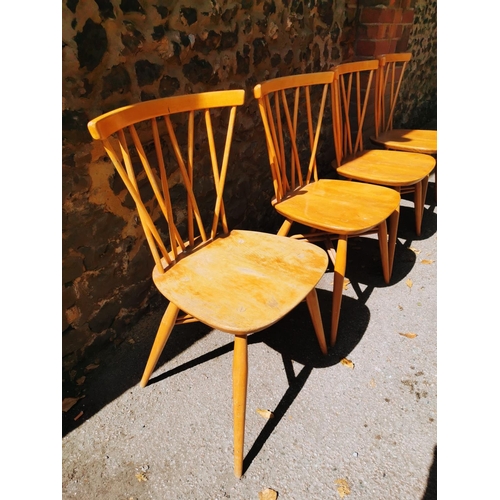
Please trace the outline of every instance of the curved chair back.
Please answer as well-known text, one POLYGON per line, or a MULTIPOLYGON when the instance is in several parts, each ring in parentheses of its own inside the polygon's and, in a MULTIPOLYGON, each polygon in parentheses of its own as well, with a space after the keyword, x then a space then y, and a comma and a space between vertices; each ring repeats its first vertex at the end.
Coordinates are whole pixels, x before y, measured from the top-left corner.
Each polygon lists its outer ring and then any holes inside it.
POLYGON ((321 132, 328 91, 333 81, 333 74, 328 72, 281 77, 267 81, 256 86, 253 94, 258 101, 264 127, 276 199, 277 204, 290 192, 318 179, 317 156, 319 139, 321 132))
POLYGON ((348 63, 343 63, 333 69, 334 79, 332 98, 332 103, 334 130, 334 139, 337 167, 350 158, 364 150, 364 135, 368 134, 369 130, 364 128, 366 117, 375 114, 375 75, 379 65, 378 59, 348 63))
POLYGON ((158 271, 163 272, 180 257, 185 250, 213 239, 219 231, 229 233, 223 201, 223 192, 237 107, 244 102, 244 90, 225 90, 164 98, 123 107, 105 114, 91 121, 88 126, 93 139, 101 140, 108 155, 136 204, 141 222, 158 271), (213 192, 213 205, 208 209, 201 206, 198 197, 203 196, 204 203, 213 192), (194 181, 196 176, 201 178, 199 182, 194 181))

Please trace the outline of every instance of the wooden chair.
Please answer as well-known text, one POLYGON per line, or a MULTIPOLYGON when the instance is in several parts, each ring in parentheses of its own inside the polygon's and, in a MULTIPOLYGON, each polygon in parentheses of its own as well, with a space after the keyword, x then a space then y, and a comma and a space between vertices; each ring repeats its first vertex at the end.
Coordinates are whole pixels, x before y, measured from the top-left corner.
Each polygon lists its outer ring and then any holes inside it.
POLYGON ((317 155, 328 92, 332 85, 334 74, 328 72, 281 77, 258 84, 253 90, 258 103, 264 127, 275 196, 272 202, 275 209, 286 219, 277 234, 308 241, 324 241, 334 267, 333 301, 330 340, 330 345, 334 345, 337 335, 346 264, 348 237, 378 232, 384 281, 390 283, 399 216, 400 195, 394 190, 378 186, 333 179, 318 179, 317 155), (290 234, 294 222, 306 226, 306 233, 290 234), (338 239, 335 251, 332 242, 338 239), (387 222, 388 218, 390 225, 388 238, 387 222))
POLYGON ((339 175, 347 179, 390 187, 400 192, 408 187, 414 190, 415 217, 416 233, 420 235, 429 175, 437 164, 432 156, 426 154, 378 149, 364 150, 364 133, 365 117, 370 114, 369 102, 374 106, 373 114, 375 114, 374 80, 379 64, 378 59, 341 64, 334 69, 333 100, 333 118, 336 170, 339 175))
POLYGON ((247 335, 264 329, 278 321, 306 298, 322 353, 327 353, 327 349, 315 287, 327 268, 328 256, 322 249, 314 245, 271 234, 240 230, 229 231, 223 200, 223 194, 237 107, 244 103, 244 90, 227 90, 159 99, 127 106, 105 114, 89 122, 88 127, 93 138, 102 141, 104 148, 133 199, 154 260, 153 282, 169 303, 158 330, 140 385, 146 385, 175 324, 197 321, 234 335, 233 383, 234 435, 234 471, 237 478, 242 475, 247 382, 247 335), (213 205, 205 207, 211 193, 213 205), (200 201, 200 196, 204 196, 204 205, 200 201))
POLYGON ((378 102, 375 135, 370 138, 375 143, 388 149, 402 151, 422 153, 433 155, 437 155, 437 130, 403 129, 393 129, 393 122, 397 101, 403 77, 408 63, 412 58, 412 53, 400 53, 398 54, 389 54, 378 56, 379 66, 377 73, 377 98, 378 102))
MULTIPOLYGON (((369 137, 374 144, 391 150, 422 153, 437 156, 437 130, 409 129, 393 129, 393 122, 400 89, 407 66, 412 57, 412 53, 399 53, 378 56, 379 65, 376 83, 377 87, 377 102, 375 135, 369 137)), ((436 191, 437 193, 437 165, 434 174, 436 191)), ((414 191, 413 187, 402 189, 402 193, 414 191)))

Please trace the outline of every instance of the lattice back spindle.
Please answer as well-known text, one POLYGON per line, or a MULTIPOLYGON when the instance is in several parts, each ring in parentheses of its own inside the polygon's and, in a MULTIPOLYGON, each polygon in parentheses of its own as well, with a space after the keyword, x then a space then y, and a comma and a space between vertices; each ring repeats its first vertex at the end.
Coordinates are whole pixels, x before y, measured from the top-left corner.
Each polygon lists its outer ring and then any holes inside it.
POLYGON ((367 61, 341 64, 334 69, 335 77, 332 94, 332 103, 334 119, 334 139, 337 166, 340 166, 343 162, 364 150, 364 136, 368 134, 364 127, 367 123, 367 118, 375 114, 376 103, 375 96, 375 73, 378 67, 378 60, 367 61))
POLYGON ((255 87, 254 94, 258 101, 265 131, 269 158, 277 203, 291 191, 318 180, 318 170, 317 159, 319 138, 322 132, 323 119, 327 102, 327 97, 333 78, 328 72, 289 76, 267 81, 255 87))
POLYGON ((101 140, 107 153, 135 203, 142 226, 157 268, 162 272, 180 258, 182 253, 215 238, 219 232, 229 233, 223 198, 223 194, 237 107, 244 102, 244 90, 230 90, 159 99, 121 108, 103 115, 89 123, 89 129, 94 139, 101 140), (207 209, 207 197, 211 192, 215 193, 213 203, 207 209))
POLYGON ((378 90, 379 116, 377 122, 377 127, 376 134, 388 131, 393 129, 394 116, 403 79, 408 63, 411 59, 412 53, 401 53, 399 54, 390 54, 379 56, 380 67, 378 71, 378 90))

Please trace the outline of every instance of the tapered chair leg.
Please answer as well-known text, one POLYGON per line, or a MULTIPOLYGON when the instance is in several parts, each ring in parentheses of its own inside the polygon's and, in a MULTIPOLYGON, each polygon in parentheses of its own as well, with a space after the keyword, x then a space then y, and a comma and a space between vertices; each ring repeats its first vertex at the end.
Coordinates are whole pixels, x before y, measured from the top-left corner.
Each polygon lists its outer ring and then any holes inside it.
POLYGON ((247 390, 248 368, 247 335, 235 335, 234 340, 233 369, 233 408, 234 430, 234 473, 237 478, 241 478, 243 471, 243 460, 244 444, 245 422, 247 390))
POLYGON ((346 266, 347 248, 347 235, 341 235, 338 239, 334 267, 333 293, 332 316, 330 346, 334 346, 337 336, 341 304, 346 266))
POLYGON ((435 197, 435 201, 437 205, 437 192, 438 192, 437 188, 438 184, 437 173, 437 163, 434 172, 434 181, 435 197))
POLYGON ((424 205, 422 197, 423 195, 423 181, 419 181, 415 186, 414 200, 415 222, 415 228, 417 236, 420 236, 421 232, 421 224, 422 222, 424 205))
POLYGON ((391 279, 392 275, 395 255, 395 251, 397 242, 397 236, 399 220, 400 212, 400 207, 398 207, 389 218, 389 237, 388 242, 389 264, 389 280, 391 279))
POLYGON ((291 227, 293 224, 293 222, 287 219, 283 222, 283 223, 278 232, 277 235, 282 236, 287 236, 288 232, 289 232, 291 227))
POLYGON ((422 181, 422 215, 421 220, 423 220, 423 217, 425 209, 425 205, 427 193, 429 178, 429 176, 426 176, 422 181))
POLYGON ((321 352, 326 355, 328 351, 326 342, 322 320, 319 306, 319 302, 316 289, 315 288, 307 295, 306 300, 311 317, 314 327, 318 342, 320 346, 321 352))
POLYGON ((151 351, 140 383, 141 388, 146 386, 164 348, 174 326, 179 312, 179 308, 170 302, 163 316, 151 351))
POLYGON ((388 241, 387 222, 383 221, 378 227, 378 237, 380 253, 384 280, 387 285, 390 280, 390 261, 389 256, 388 241))

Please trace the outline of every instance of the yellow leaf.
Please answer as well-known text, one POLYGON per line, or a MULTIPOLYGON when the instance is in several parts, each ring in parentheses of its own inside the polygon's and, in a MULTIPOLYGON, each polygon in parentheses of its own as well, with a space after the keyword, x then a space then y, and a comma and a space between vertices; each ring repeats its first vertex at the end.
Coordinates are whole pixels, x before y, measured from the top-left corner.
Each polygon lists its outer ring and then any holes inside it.
POLYGON ((406 284, 410 289, 413 285, 413 283, 411 279, 407 279, 406 284))
POLYGON ((405 337, 408 338, 412 339, 417 337, 417 334, 411 332, 405 333, 399 332, 400 335, 405 337))
POLYGON ((376 383, 374 379, 372 378, 370 381, 370 385, 371 387, 375 387, 376 385, 376 383))
POLYGON ((409 247, 409 249, 413 251, 415 254, 419 254, 421 251, 413 247, 409 247))
POLYGON ((337 490, 341 498, 344 498, 345 496, 350 494, 350 489, 348 483, 345 479, 338 479, 333 482, 338 485, 337 490))
POLYGON ((273 412, 269 411, 270 410, 256 409, 257 413, 264 418, 269 419, 274 418, 274 416, 273 412))
POLYGON ((344 278, 343 286, 344 290, 347 290, 348 288, 349 283, 350 285, 350 280, 348 278, 344 278))
POLYGON ((143 472, 138 472, 140 473, 136 473, 135 476, 139 482, 147 481, 148 479, 145 473, 143 472))
POLYGON ((266 488, 266 489, 259 492, 259 500, 275 500, 278 498, 278 494, 276 491, 269 488, 266 488))
POLYGON ((66 412, 70 410, 78 401, 79 400, 86 396, 80 396, 82 397, 74 398, 64 398, 62 402, 62 411, 66 412))
POLYGON ((424 259, 420 262, 423 264, 431 264, 435 261, 432 260, 424 259))
POLYGON ((341 364, 348 367, 352 369, 354 368, 354 363, 350 360, 346 358, 344 358, 340 360, 340 362, 341 364))

